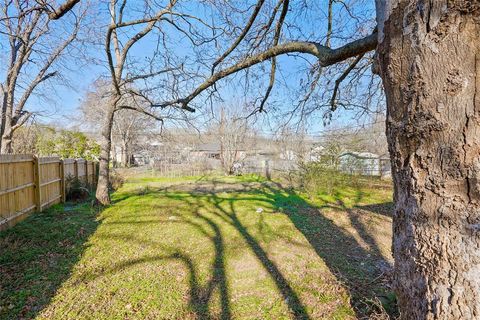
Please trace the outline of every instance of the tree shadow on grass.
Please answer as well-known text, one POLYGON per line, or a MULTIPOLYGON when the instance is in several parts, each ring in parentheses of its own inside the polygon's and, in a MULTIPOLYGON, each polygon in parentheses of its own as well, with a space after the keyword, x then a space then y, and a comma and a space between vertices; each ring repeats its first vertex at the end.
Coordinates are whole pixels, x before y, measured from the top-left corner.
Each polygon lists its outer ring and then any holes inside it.
POLYGON ((269 258, 267 253, 258 242, 255 238, 242 223, 237 214, 235 207, 235 198, 225 199, 219 197, 214 193, 209 193, 208 201, 217 209, 216 214, 219 217, 227 223, 235 227, 235 228, 241 235, 262 265, 265 270, 269 273, 271 278, 280 292, 288 306, 290 313, 294 319, 310 319, 306 308, 302 303, 299 297, 292 287, 289 282, 284 276, 274 261, 269 258), (226 209, 221 205, 224 201, 228 202, 228 209, 226 209))
MULTIPOLYGON (((273 260, 269 258, 267 253, 262 247, 256 239, 243 224, 240 219, 235 208, 236 197, 221 197, 214 191, 209 191, 203 188, 202 189, 196 188, 195 193, 206 198, 206 202, 215 209, 213 214, 227 224, 235 228, 239 233, 262 266, 268 273, 285 301, 293 319, 310 319, 309 315, 306 308, 301 301, 299 297, 273 260)), ((254 194, 259 186, 253 187, 244 184, 243 188, 221 188, 220 192, 245 192, 254 194)), ((183 201, 187 201, 190 207, 196 208, 197 216, 201 208, 209 208, 199 202, 189 201, 186 197, 183 201)), ((242 198, 242 200, 265 201, 262 193, 256 197, 242 198)), ((167 197, 176 197, 169 193, 162 194, 167 197)), ((219 190, 216 184, 212 190, 219 190)), ((221 298, 228 300, 228 296, 221 298)))
MULTIPOLYGON (((363 195, 359 189, 352 208, 347 207, 340 196, 335 197, 335 204, 324 204, 323 209, 334 209, 346 212, 351 224, 364 244, 360 243, 351 233, 336 224, 323 214, 321 210, 306 201, 294 191, 284 188, 280 184, 266 183, 260 188, 248 189, 247 194, 251 195, 250 200, 267 202, 275 210, 283 211, 288 216, 295 226, 306 238, 331 271, 347 289, 351 298, 351 305, 359 319, 366 319, 374 314, 383 312, 379 304, 383 303, 391 317, 396 316, 396 310, 389 285, 389 278, 391 267, 389 260, 384 257, 382 252, 372 233, 361 218, 362 212, 354 207, 361 202, 363 195)), ((258 242, 241 222, 235 210, 235 197, 222 198, 212 191, 208 196, 208 201, 217 208, 217 215, 226 222, 231 224, 242 236, 263 266, 270 274, 287 303, 293 318, 298 319, 308 319, 309 317, 305 307, 289 283, 258 242), (228 210, 220 204, 228 202, 228 210)), ((370 208, 358 206, 364 211, 370 208)))
MULTIPOLYGON (((201 283, 195 262, 190 256, 178 248, 164 246, 158 243, 138 239, 134 236, 128 236, 122 235, 119 240, 142 245, 149 244, 161 248, 161 253, 153 255, 146 255, 139 258, 123 260, 117 262, 105 270, 103 269, 96 273, 91 273, 83 274, 75 281, 82 282, 88 282, 103 277, 107 277, 116 273, 122 272, 126 269, 139 265, 169 260, 181 262, 188 272, 189 294, 189 299, 188 303, 191 309, 198 319, 204 320, 211 319, 220 319, 224 320, 231 319, 231 314, 227 280, 225 273, 224 258, 224 251, 223 238, 218 227, 207 218, 205 220, 214 229, 214 236, 201 225, 195 222, 185 220, 172 223, 184 223, 193 226, 198 230, 207 238, 213 242, 215 250, 214 258, 211 267, 212 273, 209 279, 203 284, 201 283), (221 309, 219 314, 213 314, 210 310, 210 304, 216 289, 219 289, 221 309)), ((109 239, 119 237, 114 235, 109 235, 109 239)), ((145 222, 150 224, 153 222, 145 222)))
POLYGON ((359 319, 369 319, 375 314, 383 313, 383 307, 390 317, 395 319, 398 315, 395 299, 390 287, 391 263, 383 254, 372 233, 361 218, 365 214, 364 210, 391 217, 388 211, 390 203, 378 205, 361 206, 357 204, 363 199, 363 192, 358 188, 352 207, 346 206, 341 196, 336 194, 333 202, 317 207, 307 202, 293 190, 284 188, 280 184, 267 186, 274 200, 275 205, 283 209, 295 226, 306 238, 310 244, 327 265, 332 273, 338 278, 349 291, 351 305, 359 319), (332 210, 338 210, 346 212, 350 223, 364 244, 363 246, 353 235, 344 228, 339 226, 330 218, 325 215, 322 211, 327 209, 332 210))
MULTIPOLYGON (((209 279, 202 284, 198 282, 199 277, 194 260, 177 247, 166 247, 157 242, 149 240, 150 245, 162 247, 161 254, 122 261, 107 269, 94 274, 85 274, 78 281, 91 281, 96 278, 103 277, 116 272, 122 272, 125 268, 140 264, 164 260, 178 260, 187 267, 189 282, 189 306, 198 319, 232 319, 228 283, 226 274, 224 256, 225 246, 221 226, 211 218, 220 219, 222 222, 235 228, 271 278, 282 296, 290 312, 292 319, 310 319, 307 310, 294 290, 277 265, 269 258, 267 253, 240 220, 235 209, 236 197, 219 197, 216 192, 211 192, 204 188, 192 190, 186 195, 165 188, 155 190, 150 188, 147 193, 143 190, 139 191, 142 195, 159 196, 168 198, 186 203, 193 214, 193 218, 182 217, 167 223, 179 223, 195 227, 214 247, 214 257, 211 263, 209 279), (216 314, 209 308, 215 289, 219 292, 221 308, 220 314, 216 314), (208 211, 213 218, 201 213, 203 209, 208 211)), ((119 240, 145 245, 145 239, 141 240, 132 235, 121 235, 119 240)), ((135 197, 140 194, 133 192, 120 198, 115 202, 119 205, 130 197, 135 197)), ((253 192, 254 188, 250 188, 246 185, 244 189, 236 187, 232 190, 228 188, 221 188, 221 192, 238 191, 247 189, 253 192)), ((167 222, 150 219, 139 223, 154 224, 167 222)), ((121 224, 129 222, 119 221, 109 221, 104 224, 121 224)), ((261 196, 249 198, 253 200, 266 200, 261 196)), ((109 234, 109 239, 116 236, 109 234)), ((175 186, 176 190, 181 187, 175 186)))
POLYGON ((354 206, 357 208, 368 211, 376 213, 387 217, 392 218, 393 211, 394 207, 394 203, 391 201, 387 202, 377 204, 365 205, 360 205, 354 206))
POLYGON ((85 204, 65 210, 63 206, 59 205, 53 207, 42 213, 35 213, 15 226, 0 233, 0 319, 25 319, 34 318, 50 301, 56 291, 69 276, 73 267, 87 247, 85 243, 97 227, 96 212, 85 204))
MULTIPOLYGON (((109 273, 122 272, 125 268, 139 264, 168 259, 180 261, 187 269, 189 281, 189 306, 198 319, 231 319, 229 288, 225 269, 224 236, 220 225, 211 218, 201 213, 203 209, 208 210, 213 218, 233 227, 239 234, 273 281, 287 306, 292 319, 310 319, 307 307, 279 268, 252 233, 250 228, 246 227, 236 209, 238 199, 256 201, 286 214, 295 226, 305 237, 318 255, 325 263, 330 270, 349 292, 351 305, 358 319, 366 319, 379 310, 372 301, 377 297, 388 297, 389 286, 385 282, 384 266, 389 267, 389 262, 384 257, 375 239, 360 217, 362 213, 356 211, 357 207, 368 211, 368 206, 357 206, 363 196, 359 191, 353 207, 347 207, 339 195, 334 202, 323 205, 323 209, 338 209, 346 212, 352 226, 357 232, 363 244, 349 232, 335 223, 320 210, 293 191, 273 183, 265 183, 259 186, 240 188, 221 187, 216 184, 209 190, 208 186, 196 187, 189 187, 183 190, 181 185, 165 188, 142 190, 121 195, 116 201, 116 206, 129 198, 148 196, 168 198, 184 202, 194 214, 194 218, 182 217, 177 221, 171 221, 167 223, 181 223, 195 227, 214 247, 214 256, 209 267, 211 271, 207 280, 200 282, 194 259, 178 248, 163 248, 160 254, 121 261, 106 270, 102 270, 92 278, 109 275, 109 273), (221 308, 218 315, 209 307, 212 302, 213 293, 218 290, 221 308), (243 193, 241 199, 237 197, 237 192, 243 193)), ((122 241, 145 243, 132 235, 126 236, 122 235, 122 241)), ((165 221, 150 219, 134 223, 165 223, 165 221)), ((131 222, 119 220, 105 223, 121 224, 131 222)), ((267 227, 264 221, 260 218, 261 228, 267 227)), ((395 316, 395 306, 388 313, 395 316)), ((292 240, 278 232, 277 236, 292 240)), ((87 280, 91 280, 93 275, 85 275, 87 280)))

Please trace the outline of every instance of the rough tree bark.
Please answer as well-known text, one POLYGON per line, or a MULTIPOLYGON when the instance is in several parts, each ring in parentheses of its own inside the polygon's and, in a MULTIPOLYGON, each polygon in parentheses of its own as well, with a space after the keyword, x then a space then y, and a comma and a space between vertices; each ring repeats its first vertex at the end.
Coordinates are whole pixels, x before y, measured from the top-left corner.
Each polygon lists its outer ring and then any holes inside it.
POLYGON ((101 147, 99 162, 99 174, 96 192, 96 198, 98 202, 104 205, 110 204, 109 186, 109 182, 110 176, 109 177, 110 170, 109 166, 110 162, 110 155, 112 142, 111 137, 113 122, 114 115, 117 104, 121 97, 115 94, 111 98, 111 100, 107 108, 105 116, 103 119, 103 122, 101 132, 101 139, 100 143, 101 147))
POLYGON ((13 152, 12 147, 12 141, 13 133, 12 126, 10 121, 5 121, 3 128, 3 132, 1 136, 0 137, 1 142, 0 143, 0 154, 9 154, 13 152))
POLYGON ((412 0, 384 1, 384 26, 379 25, 380 44, 377 53, 380 72, 384 84, 387 100, 387 135, 392 163, 395 201, 393 250, 395 259, 394 280, 402 319, 480 319, 480 105, 480 1, 443 0, 433 1, 412 0))

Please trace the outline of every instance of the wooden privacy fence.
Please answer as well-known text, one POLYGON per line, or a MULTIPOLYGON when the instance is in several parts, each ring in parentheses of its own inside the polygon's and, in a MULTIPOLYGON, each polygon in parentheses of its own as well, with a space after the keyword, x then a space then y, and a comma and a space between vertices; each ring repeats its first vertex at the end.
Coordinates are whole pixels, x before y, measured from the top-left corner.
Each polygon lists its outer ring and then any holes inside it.
POLYGON ((93 187, 96 183, 97 179, 97 167, 95 162, 89 161, 82 159, 65 159, 63 160, 58 157, 37 157, 33 155, 0 155, 0 230, 13 225, 34 211, 40 211, 53 205, 61 202, 65 202, 68 191, 70 182, 75 178, 93 187))

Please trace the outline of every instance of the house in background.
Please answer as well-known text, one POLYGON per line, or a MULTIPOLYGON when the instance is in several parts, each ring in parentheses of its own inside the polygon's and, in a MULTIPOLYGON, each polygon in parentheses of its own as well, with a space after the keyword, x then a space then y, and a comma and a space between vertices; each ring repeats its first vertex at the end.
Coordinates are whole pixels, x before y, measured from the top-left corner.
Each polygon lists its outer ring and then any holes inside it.
POLYGON ((213 143, 205 143, 199 144, 196 146, 191 150, 190 151, 190 155, 195 158, 220 159, 221 155, 221 147, 220 143, 216 142, 211 142, 213 143))
POLYGON ((373 153, 365 152, 345 152, 339 157, 340 167, 340 171, 351 174, 357 174, 371 176, 376 176, 387 177, 391 176, 390 159, 386 157, 383 157, 373 153))

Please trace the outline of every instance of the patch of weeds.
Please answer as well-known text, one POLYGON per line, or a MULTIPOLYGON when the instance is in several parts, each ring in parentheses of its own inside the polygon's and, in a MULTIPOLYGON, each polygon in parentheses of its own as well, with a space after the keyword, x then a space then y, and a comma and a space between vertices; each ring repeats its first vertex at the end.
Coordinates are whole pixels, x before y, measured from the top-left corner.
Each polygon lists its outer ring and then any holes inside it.
POLYGON ((141 196, 142 195, 146 195, 152 193, 153 190, 152 189, 149 185, 147 185, 143 187, 138 190, 137 194, 141 196))
POLYGON ((125 178, 119 171, 115 170, 111 170, 109 177, 109 190, 114 191, 118 190, 125 182, 125 178))

